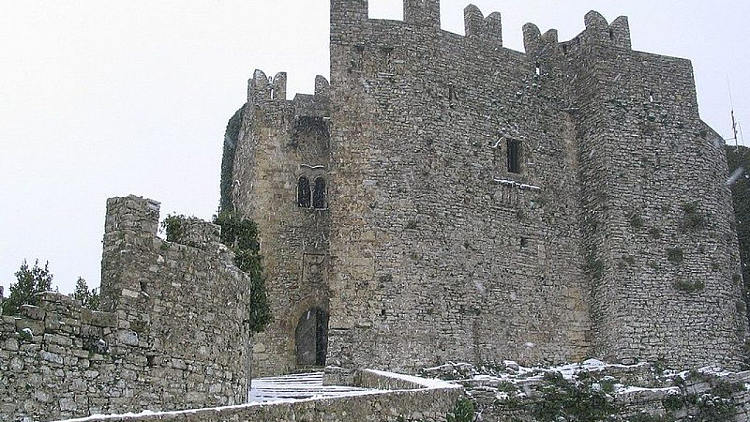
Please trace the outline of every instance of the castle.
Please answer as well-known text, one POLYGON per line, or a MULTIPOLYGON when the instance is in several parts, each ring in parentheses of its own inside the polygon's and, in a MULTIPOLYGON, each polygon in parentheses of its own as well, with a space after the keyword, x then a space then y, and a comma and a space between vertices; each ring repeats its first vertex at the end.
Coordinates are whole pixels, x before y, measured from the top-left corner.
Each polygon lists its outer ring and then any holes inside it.
POLYGON ((225 141, 222 181, 222 205, 258 222, 275 322, 254 340, 253 376, 290 372, 311 366, 364 367, 409 371, 445 361, 495 362, 504 359, 538 363, 574 361, 593 356, 612 362, 660 361, 677 368, 714 363, 737 367, 747 330, 734 222, 722 139, 700 119, 690 61, 632 50, 627 17, 610 22, 593 10, 585 16, 585 30, 570 41, 559 41, 555 29, 542 34, 533 23, 523 26, 525 53, 503 48, 500 13, 484 14, 472 5, 465 9, 465 37, 440 30, 439 0, 404 0, 404 21, 368 19, 368 0, 331 0, 331 83, 318 76, 314 95, 298 95, 287 101, 285 72, 270 78, 258 70, 249 82, 247 102, 229 122, 225 141))
MULTIPOLYGON (((700 119, 691 64, 687 60, 633 51, 626 17, 608 23, 597 11, 586 14, 584 32, 562 43, 553 29, 543 34, 531 23, 523 27, 525 53, 503 48, 500 14, 485 16, 474 5, 465 8, 465 37, 440 30, 439 0, 404 0, 404 21, 368 19, 368 0, 331 0, 331 82, 317 76, 314 94, 286 98, 286 73, 271 78, 256 70, 249 82, 247 103, 228 121, 222 166, 221 207, 257 222, 274 322, 261 334, 249 334, 250 277, 235 266, 233 253, 219 241, 219 226, 188 218, 178 239, 157 238, 159 203, 133 196, 108 200, 102 260, 102 311, 89 311, 67 296, 45 292, 38 307, 24 305, 20 316, 0 318, 0 419, 26 421, 145 410, 186 411, 114 416, 118 420, 142 421, 297 420, 442 420, 463 393, 462 387, 373 371, 379 369, 411 373, 444 362, 554 364, 594 357, 614 363, 656 362, 677 369, 714 364, 739 369, 748 328, 723 139, 700 119), (249 378, 325 367, 327 381, 379 389, 378 393, 323 400, 230 406, 246 402, 249 378)), ((750 397, 747 372, 734 375, 738 408, 747 421, 750 397)), ((650 409, 663 408, 669 385, 630 404, 650 409)), ((686 389, 694 395, 707 380, 696 377, 686 389)), ((633 365, 617 371, 651 371, 647 366, 633 365)), ((477 388, 489 391, 484 379, 477 388)))

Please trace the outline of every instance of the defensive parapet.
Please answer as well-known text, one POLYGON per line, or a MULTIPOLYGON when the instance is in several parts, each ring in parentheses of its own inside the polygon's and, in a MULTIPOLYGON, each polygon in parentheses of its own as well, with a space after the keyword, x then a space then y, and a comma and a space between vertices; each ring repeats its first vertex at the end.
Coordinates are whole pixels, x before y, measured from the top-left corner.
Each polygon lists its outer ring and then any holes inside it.
POLYGON ((494 12, 485 18, 479 8, 474 5, 470 5, 465 8, 464 12, 465 34, 467 38, 473 39, 475 38, 482 42, 489 43, 494 43, 498 47, 502 47, 502 20, 500 12, 494 12))
POLYGON ((420 26, 434 30, 440 30, 440 0, 404 0, 404 8, 403 12, 404 20, 408 24, 420 26))
POLYGON ((524 45, 526 53, 532 55, 537 55, 545 49, 554 49, 564 54, 582 47, 591 47, 595 45, 609 46, 627 49, 631 49, 630 31, 627 17, 623 16, 619 17, 610 24, 601 14, 595 11, 590 11, 584 18, 586 29, 580 34, 569 41, 558 42, 556 29, 551 30, 542 36, 538 27, 530 22, 523 26, 524 45))
POLYGON ((249 278, 234 266, 232 253, 218 242, 217 226, 191 219, 182 240, 190 245, 168 242, 156 237, 160 207, 156 201, 130 196, 108 199, 102 265, 103 311, 90 311, 69 297, 52 293, 41 295, 39 307, 24 306, 20 317, 3 317, 0 323, 0 420, 50 420, 95 414, 185 409, 244 403, 249 381, 249 341, 248 320, 249 278))

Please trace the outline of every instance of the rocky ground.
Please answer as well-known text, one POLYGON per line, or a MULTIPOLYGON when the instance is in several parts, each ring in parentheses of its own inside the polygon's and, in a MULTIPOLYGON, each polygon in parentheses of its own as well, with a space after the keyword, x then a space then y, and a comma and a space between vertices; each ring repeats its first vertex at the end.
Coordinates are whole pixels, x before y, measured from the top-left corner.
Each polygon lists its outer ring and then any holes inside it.
POLYGON ((476 366, 464 363, 451 363, 423 370, 421 375, 449 380, 462 384, 476 407, 476 421, 552 421, 559 422, 592 421, 670 422, 685 421, 750 421, 750 372, 731 372, 716 368, 703 368, 696 370, 679 372, 665 369, 656 364, 645 363, 630 365, 607 364, 596 360, 588 360, 581 363, 548 368, 525 367, 511 361, 493 365, 476 366))

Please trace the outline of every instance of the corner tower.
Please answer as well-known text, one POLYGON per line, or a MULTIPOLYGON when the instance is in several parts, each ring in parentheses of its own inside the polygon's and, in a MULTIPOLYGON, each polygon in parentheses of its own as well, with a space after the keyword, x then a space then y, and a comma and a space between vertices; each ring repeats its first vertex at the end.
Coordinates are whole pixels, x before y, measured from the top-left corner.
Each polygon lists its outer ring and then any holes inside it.
POLYGON ((286 73, 280 73, 270 80, 261 70, 256 70, 248 84, 248 101, 230 123, 225 141, 224 184, 230 186, 222 199, 222 204, 228 204, 240 215, 254 220, 258 226, 265 271, 267 292, 273 320, 265 331, 254 336, 253 361, 253 376, 291 372, 307 367, 324 365, 327 336, 329 254, 328 249, 330 222, 328 207, 330 137, 329 132, 329 105, 328 82, 323 76, 315 79, 315 95, 298 95, 292 100, 286 100, 286 73))
MULTIPOLYGON (((559 44, 555 50, 574 77, 569 80, 569 98, 573 99, 572 115, 576 122, 580 164, 583 255, 592 287, 592 313, 595 355, 618 361, 656 360, 682 367, 719 363, 736 368, 746 332, 745 305, 741 299, 738 250, 730 192, 725 183, 728 174, 723 140, 700 119, 691 61, 632 50, 627 18, 621 17, 610 23, 594 10, 585 16, 585 30, 571 41, 559 44)), ((543 39, 527 35, 527 54, 545 66, 558 66, 554 61, 548 64, 543 39)))

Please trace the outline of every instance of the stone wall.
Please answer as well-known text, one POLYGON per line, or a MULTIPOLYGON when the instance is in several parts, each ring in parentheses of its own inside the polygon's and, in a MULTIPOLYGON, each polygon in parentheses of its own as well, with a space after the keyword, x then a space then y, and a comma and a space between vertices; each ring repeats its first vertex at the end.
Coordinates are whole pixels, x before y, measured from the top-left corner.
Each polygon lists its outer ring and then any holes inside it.
MULTIPOLYGON (((453 410, 458 399, 463 396, 463 389, 459 386, 436 381, 431 383, 432 387, 428 388, 423 384, 411 386, 407 389, 394 391, 375 391, 369 394, 363 395, 322 399, 314 399, 292 402, 256 404, 209 409, 198 409, 182 412, 156 413, 157 414, 112 416, 105 418, 86 418, 87 422, 111 421, 144 422, 148 421, 181 422, 222 422, 269 421, 346 422, 357 421, 388 422, 407 421, 442 422, 446 420, 446 415, 453 410)), ((385 380, 393 375, 370 373, 370 379, 377 378, 381 380, 381 386, 385 384, 393 385, 385 380)), ((401 384, 394 380, 395 385, 401 384)))
MULTIPOLYGON (((564 361, 582 358, 591 350, 588 281, 584 273, 580 228, 580 185, 575 121, 554 92, 547 91, 535 75, 535 63, 523 54, 502 48, 498 15, 483 18, 475 8, 467 9, 467 38, 439 30, 437 25, 362 19, 367 2, 334 1, 332 8, 332 152, 333 173, 331 253, 335 258, 331 289, 331 364, 360 365, 407 370, 449 360, 491 361, 511 357, 525 361, 564 361), (521 174, 511 174, 506 166, 508 141, 521 141, 521 174)), ((426 7, 437 7, 437 2, 427 1, 426 7)))
POLYGON ((150 410, 170 410, 243 403, 247 398, 249 334, 247 328, 249 279, 233 265, 233 254, 218 242, 218 226, 193 220, 186 230, 186 238, 192 246, 168 242, 156 237, 160 204, 150 200, 131 196, 108 200, 102 264, 102 311, 89 311, 67 296, 51 293, 42 295, 40 307, 24 306, 21 317, 3 317, 0 327, 0 420, 37 421, 105 413, 150 410))
MULTIPOLYGON (((545 67, 556 67, 561 62, 567 65, 557 80, 569 87, 574 106, 581 164, 584 254, 593 286, 592 316, 595 339, 594 354, 613 361, 658 360, 685 367, 719 362, 737 369, 747 326, 742 298, 738 247, 729 188, 725 184, 728 175, 723 139, 700 120, 692 68, 688 60, 632 51, 626 37, 627 19, 619 18, 610 25, 600 14, 591 11, 585 18, 586 30, 560 49, 543 48, 549 44, 533 46, 529 54, 545 67)), ((537 37, 527 34, 527 44, 533 45, 537 37)))
POLYGON ((331 251, 329 364, 352 367, 360 366, 408 370, 446 360, 495 361, 508 357, 523 362, 575 361, 590 354, 617 361, 658 360, 686 367, 716 362, 737 367, 746 327, 739 283, 737 253, 722 141, 699 118, 690 62, 631 50, 626 17, 610 24, 594 11, 585 17, 586 30, 571 41, 560 43, 554 29, 542 35, 534 25, 524 26, 526 54, 503 48, 498 13, 485 17, 473 6, 466 8, 466 37, 439 30, 438 0, 405 4, 406 22, 367 19, 367 1, 332 1, 331 20, 331 251), (508 171, 508 141, 521 142, 520 174, 508 171))
POLYGON ((292 100, 285 100, 286 74, 280 73, 271 80, 258 69, 249 83, 248 102, 244 107, 233 167, 233 182, 231 203, 239 214, 258 223, 270 309, 274 319, 264 331, 254 336, 253 364, 254 376, 259 376, 289 372, 300 369, 297 358, 295 336, 300 319, 320 311, 327 316, 329 308, 328 282, 329 262, 328 249, 330 218, 327 197, 323 204, 314 204, 312 191, 318 178, 329 183, 329 121, 328 82, 322 77, 316 78, 316 95, 298 95, 292 100), (309 203, 305 206, 298 205, 298 182, 302 176, 308 180, 309 203))
POLYGON ((426 370, 435 376, 441 373, 453 382, 463 385, 467 394, 474 402, 481 420, 496 421, 534 422, 540 420, 556 420, 564 415, 573 420, 600 420, 595 414, 606 402, 611 421, 699 421, 708 422, 747 421, 750 417, 750 391, 747 386, 750 376, 748 371, 735 373, 713 368, 680 372, 666 371, 657 365, 642 364, 632 365, 609 365, 599 362, 588 361, 578 365, 567 365, 555 368, 524 368, 512 363, 503 369, 496 368, 492 371, 466 364, 444 365, 426 370), (550 377, 552 373, 560 376, 550 377))
POLYGON ((560 42, 555 29, 542 33, 533 23, 523 26, 525 53, 503 48, 501 14, 484 15, 473 5, 464 9, 466 37, 440 30, 439 0, 405 1, 404 22, 368 19, 368 0, 331 0, 331 86, 316 95, 285 100, 285 74, 270 79, 258 71, 251 80, 234 165, 233 205, 259 223, 269 278, 269 291, 277 321, 258 339, 255 350, 260 374, 293 371, 297 320, 312 307, 329 311, 328 364, 352 368, 363 366, 405 371, 451 360, 490 362, 509 358, 524 362, 554 363, 596 356, 612 361, 658 360, 685 367, 716 362, 737 368, 747 327, 729 189, 724 185, 727 171, 722 139, 700 120, 690 61, 632 50, 627 17, 616 18, 611 24, 595 11, 584 16, 585 31, 569 41, 560 42), (328 210, 299 209, 296 202, 298 176, 314 170, 328 180, 328 210), (518 170, 507 165, 513 145, 518 146, 518 170), (298 140, 301 133, 313 133, 324 125, 326 135, 298 140))

